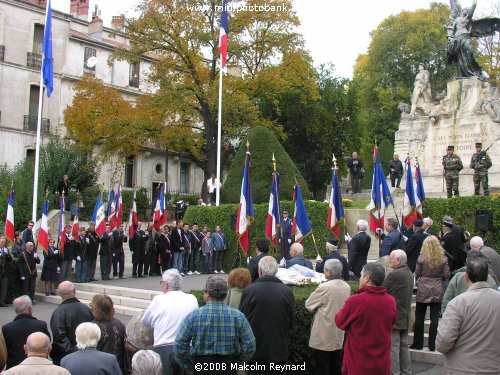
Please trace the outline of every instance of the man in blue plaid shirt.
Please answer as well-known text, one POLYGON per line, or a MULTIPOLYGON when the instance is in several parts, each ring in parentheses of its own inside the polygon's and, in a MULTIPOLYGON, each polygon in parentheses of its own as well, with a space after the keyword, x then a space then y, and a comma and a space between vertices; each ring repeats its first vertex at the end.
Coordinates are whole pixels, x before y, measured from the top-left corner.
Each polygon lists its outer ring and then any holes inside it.
POLYGON ((250 360, 254 354, 256 349, 255 337, 245 316, 239 311, 229 307, 223 303, 227 293, 227 283, 222 277, 208 277, 204 294, 205 306, 194 310, 185 318, 177 335, 173 350, 176 361, 186 370, 194 369, 196 374, 210 373, 225 374, 236 374, 236 364, 250 360))

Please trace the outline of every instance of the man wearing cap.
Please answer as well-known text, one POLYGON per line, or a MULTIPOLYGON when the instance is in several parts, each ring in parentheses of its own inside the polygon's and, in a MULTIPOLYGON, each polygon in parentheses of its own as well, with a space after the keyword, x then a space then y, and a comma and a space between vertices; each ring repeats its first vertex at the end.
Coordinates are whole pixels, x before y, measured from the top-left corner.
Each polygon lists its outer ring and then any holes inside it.
POLYGON ((462 250, 463 246, 462 247, 463 242, 460 233, 460 228, 455 228, 451 217, 445 215, 442 222, 442 229, 441 244, 443 248, 448 259, 450 270, 452 272, 457 269, 463 267, 465 261, 466 255, 465 251, 462 250))
POLYGON ((347 261, 345 257, 341 255, 337 252, 338 246, 338 240, 332 237, 330 237, 326 243, 325 248, 327 255, 323 256, 321 261, 316 262, 316 272, 320 273, 324 273, 324 266, 327 260, 332 259, 336 259, 340 261, 342 265, 342 278, 345 282, 349 280, 349 269, 347 261))
POLYGON ((420 254, 421 249, 426 236, 423 230, 423 220, 418 219, 413 221, 412 227, 413 233, 406 243, 405 250, 407 257, 407 264, 409 269, 414 273, 415 271, 417 260, 420 254))
POLYGON ((283 242, 282 244, 281 240, 281 236, 279 239, 280 246, 282 246, 283 247, 279 249, 281 252, 282 248, 284 253, 284 257, 286 260, 290 259, 290 247, 292 242, 291 235, 292 222, 289 217, 289 212, 285 210, 283 212, 282 224, 283 242))
POLYGON ((86 236, 89 240, 87 248, 88 263, 87 272, 87 279, 90 281, 96 281, 95 277, 96 265, 97 258, 99 245, 99 237, 95 230, 95 223, 91 222, 86 234, 86 236))
POLYGON ((489 195, 488 177, 488 170, 492 165, 491 159, 486 153, 482 153, 482 143, 475 143, 476 151, 471 157, 470 168, 474 170, 473 180, 474 184, 474 195, 480 195, 480 186, 482 183, 484 195, 487 196, 489 195))
POLYGON ((204 295, 206 305, 194 310, 182 321, 180 329, 175 340, 173 351, 176 362, 187 370, 196 369, 196 373, 216 373, 202 370, 207 369, 214 369, 213 365, 220 366, 216 369, 223 370, 217 373, 236 374, 236 369, 231 368, 232 364, 245 362, 250 360, 255 352, 256 348, 255 338, 249 323, 243 313, 224 304, 224 300, 227 294, 227 283, 222 277, 216 276, 207 279, 204 295))
POLYGON ((256 242, 256 256, 250 258, 249 262, 247 267, 251 275, 252 283, 256 281, 259 278, 258 269, 259 260, 268 255, 269 247, 269 242, 267 238, 259 238, 256 242))
POLYGON ((75 256, 75 251, 76 243, 71 233, 72 231, 72 227, 70 224, 66 224, 60 240, 59 245, 59 253, 61 273, 60 274, 61 281, 66 281, 70 279, 72 271, 72 263, 75 256), (62 236, 65 236, 64 242, 64 246, 62 248, 60 245, 63 241, 62 236))
POLYGON ((447 193, 447 197, 450 198, 454 195, 455 196, 459 196, 459 172, 463 169, 463 165, 461 160, 459 156, 454 153, 454 146, 447 146, 447 154, 443 158, 442 162, 444 170, 444 175, 446 183, 447 193))

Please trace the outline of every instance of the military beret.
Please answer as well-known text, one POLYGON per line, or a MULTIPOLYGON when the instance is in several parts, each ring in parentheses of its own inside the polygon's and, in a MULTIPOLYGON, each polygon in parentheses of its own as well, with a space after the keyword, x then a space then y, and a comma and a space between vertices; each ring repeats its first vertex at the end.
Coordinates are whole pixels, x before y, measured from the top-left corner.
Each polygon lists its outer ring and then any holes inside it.
POLYGON ((417 227, 422 227, 423 225, 423 220, 417 219, 415 220, 414 220, 412 224, 417 227))
POLYGON ((338 246, 339 241, 335 238, 334 237, 330 237, 327 242, 328 243, 334 246, 338 246))
POLYGON ((447 145, 447 150, 451 150, 452 152, 454 150, 454 146, 450 145, 448 147, 447 145))
POLYGON ((479 142, 475 144, 475 147, 482 147, 482 143, 479 142))

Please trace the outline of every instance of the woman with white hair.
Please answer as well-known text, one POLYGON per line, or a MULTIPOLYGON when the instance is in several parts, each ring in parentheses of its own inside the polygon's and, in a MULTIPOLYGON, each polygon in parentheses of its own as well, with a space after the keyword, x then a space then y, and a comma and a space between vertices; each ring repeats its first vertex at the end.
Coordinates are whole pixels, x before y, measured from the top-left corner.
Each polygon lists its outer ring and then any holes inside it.
POLYGON ((132 375, 162 375, 163 372, 160 355, 152 350, 141 350, 136 352, 132 358, 132 375))
POLYGON ((101 329, 94 323, 87 322, 79 324, 75 332, 78 351, 67 355, 61 360, 61 367, 66 368, 73 375, 123 375, 115 355, 101 352, 96 349, 101 336, 101 329))

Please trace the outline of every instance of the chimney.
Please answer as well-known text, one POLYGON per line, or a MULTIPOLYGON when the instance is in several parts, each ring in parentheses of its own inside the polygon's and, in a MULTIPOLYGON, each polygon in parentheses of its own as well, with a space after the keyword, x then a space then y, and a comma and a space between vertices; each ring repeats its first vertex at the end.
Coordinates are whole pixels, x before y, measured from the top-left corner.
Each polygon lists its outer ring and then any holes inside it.
MULTIPOLYGON (((70 12, 73 17, 88 21, 89 9, 89 1, 91 0, 70 0, 70 12)), ((41 0, 44 1, 46 0, 41 0)))
POLYGON ((120 14, 122 15, 112 17, 111 25, 112 29, 119 31, 123 31, 125 22, 125 16, 124 14, 120 14))
POLYGON ((88 28, 88 32, 90 36, 96 39, 102 39, 103 29, 103 20, 99 17, 100 13, 98 9, 98 5, 96 3, 95 7, 95 11, 92 16, 92 20, 89 24, 88 28))

